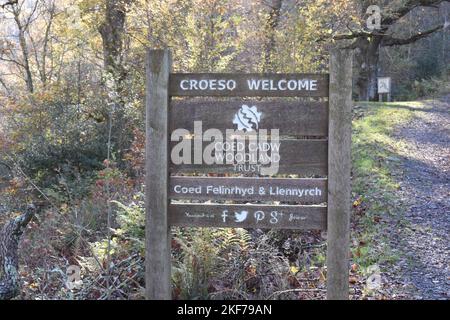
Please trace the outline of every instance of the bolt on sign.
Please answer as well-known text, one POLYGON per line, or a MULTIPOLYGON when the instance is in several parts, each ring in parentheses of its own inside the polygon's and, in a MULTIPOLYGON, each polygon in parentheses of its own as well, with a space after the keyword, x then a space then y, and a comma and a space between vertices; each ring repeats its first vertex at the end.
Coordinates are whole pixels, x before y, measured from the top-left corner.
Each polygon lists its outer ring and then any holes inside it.
POLYGON ((351 52, 344 50, 335 51, 331 54, 329 74, 171 74, 171 53, 167 50, 149 50, 147 59, 146 138, 146 293, 148 299, 171 299, 171 247, 170 226, 200 227, 282 229, 314 229, 327 231, 327 298, 332 299, 348 299, 348 265, 350 193, 351 91, 351 52), (314 97, 322 99, 294 99, 289 97, 314 97), (192 97, 210 97, 201 101, 192 97), (265 96, 272 99, 262 101, 265 96))

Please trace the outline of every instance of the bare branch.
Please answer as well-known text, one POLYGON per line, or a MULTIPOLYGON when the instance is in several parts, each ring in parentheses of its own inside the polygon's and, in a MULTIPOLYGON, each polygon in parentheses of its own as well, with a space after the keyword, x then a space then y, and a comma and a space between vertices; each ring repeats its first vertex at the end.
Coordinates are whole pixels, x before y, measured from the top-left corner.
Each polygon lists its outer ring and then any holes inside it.
POLYGON ((355 39, 361 37, 366 37, 371 35, 371 33, 361 30, 361 31, 354 32, 349 34, 339 34, 332 36, 332 39, 335 40, 350 40, 355 39))
POLYGON ((24 25, 24 30, 28 30, 29 27, 33 20, 33 17, 38 7, 39 1, 36 1, 36 2, 33 8, 26 21, 24 25))
POLYGON ((9 88, 3 79, 0 76, 0 83, 6 91, 8 95, 11 95, 11 92, 9 88))
POLYGON ((404 45, 416 42, 417 41, 428 36, 429 35, 439 30, 443 29, 444 25, 441 25, 429 30, 428 30, 424 32, 420 32, 411 37, 403 39, 393 37, 389 36, 384 37, 381 46, 385 47, 388 46, 404 45))
POLYGON ((0 56, 0 61, 3 61, 13 63, 19 66, 20 67, 24 68, 25 66, 21 63, 15 60, 6 58, 0 56))
POLYGON ((8 6, 16 5, 18 4, 18 0, 12 0, 8 1, 0 6, 2 7, 0 8, 4 9, 8 6))
POLYGON ((327 40, 331 38, 333 40, 351 40, 358 39, 362 37, 364 38, 368 37, 377 36, 386 36, 386 33, 380 32, 370 32, 363 30, 359 30, 348 34, 338 34, 330 37, 326 37, 318 39, 317 42, 319 42, 327 40))
MULTIPOLYGON (((351 30, 347 24, 347 28, 352 32, 344 34, 338 34, 331 37, 332 40, 352 40, 364 37, 372 37, 377 36, 386 37, 385 46, 407 44, 416 41, 421 38, 442 28, 442 26, 428 31, 423 35, 420 34, 409 39, 396 39, 386 33, 390 25, 394 24, 398 20, 408 14, 409 12, 418 7, 438 7, 439 4, 443 2, 450 2, 450 0, 406 0, 403 5, 392 12, 388 15, 385 15, 382 19, 382 30, 377 31, 355 30, 351 30)), ((326 40, 330 38, 320 38, 318 42, 326 40)))
POLYGON ((407 15, 409 12, 418 7, 436 7, 443 2, 450 2, 450 0, 407 0, 402 2, 403 4, 402 6, 396 9, 390 14, 383 17, 381 24, 384 26, 389 26, 393 24, 403 17, 407 15))

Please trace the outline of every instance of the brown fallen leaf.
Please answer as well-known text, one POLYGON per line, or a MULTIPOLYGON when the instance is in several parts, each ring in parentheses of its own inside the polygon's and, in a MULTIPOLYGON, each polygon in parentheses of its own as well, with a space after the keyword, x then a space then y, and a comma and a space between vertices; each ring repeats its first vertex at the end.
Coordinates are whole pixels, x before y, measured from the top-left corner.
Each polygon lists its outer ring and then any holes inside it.
POLYGON ((354 284, 358 282, 358 279, 355 277, 350 277, 349 279, 349 283, 352 284, 354 284))

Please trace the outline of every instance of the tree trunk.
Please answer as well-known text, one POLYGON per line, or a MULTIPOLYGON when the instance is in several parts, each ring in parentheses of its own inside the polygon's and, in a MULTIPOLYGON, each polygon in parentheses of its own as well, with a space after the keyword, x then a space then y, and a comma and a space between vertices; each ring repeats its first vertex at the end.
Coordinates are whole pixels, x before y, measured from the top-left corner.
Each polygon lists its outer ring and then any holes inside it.
POLYGON ((125 18, 126 20, 125 4, 123 0, 107 0, 106 3, 105 18, 104 22, 100 25, 99 29, 102 39, 104 59, 104 67, 107 72, 111 72, 119 81, 123 80, 124 75, 124 71, 121 65, 122 61, 123 37, 125 30, 125 18))
POLYGON ((263 68, 263 72, 274 72, 273 57, 273 52, 276 46, 276 42, 275 35, 276 29, 279 24, 282 4, 282 0, 273 0, 270 6, 270 10, 268 18, 265 28, 266 32, 266 38, 264 46, 263 68))
POLYGON ((18 256, 18 247, 19 241, 26 227, 34 215, 36 210, 34 206, 29 206, 25 214, 21 215, 5 225, 0 233, 0 300, 10 300, 20 294, 20 282, 18 256))
POLYGON ((20 20, 20 13, 16 7, 13 10, 14 19, 18 29, 18 34, 19 42, 22 52, 23 60, 22 65, 24 69, 25 73, 25 77, 27 88, 30 93, 34 93, 34 88, 33 79, 30 66, 29 52, 28 47, 25 36, 25 30, 29 25, 23 26, 20 20))
POLYGON ((377 83, 379 64, 379 51, 382 38, 379 36, 374 36, 369 39, 365 38, 359 38, 356 47, 358 48, 357 53, 356 60, 359 70, 357 81, 356 83, 359 100, 364 101, 372 101, 376 100, 378 95, 377 88, 377 83))
POLYGON ((124 107, 126 103, 126 87, 125 83, 126 75, 126 69, 124 68, 123 55, 126 15, 126 6, 132 0, 106 0, 105 19, 98 29, 102 39, 104 59, 104 67, 105 73, 111 76, 114 84, 113 92, 116 97, 109 102, 115 105, 114 111, 109 114, 113 125, 113 133, 112 137, 113 143, 116 147, 120 159, 122 159, 123 151, 127 146, 126 126, 125 112, 124 107))

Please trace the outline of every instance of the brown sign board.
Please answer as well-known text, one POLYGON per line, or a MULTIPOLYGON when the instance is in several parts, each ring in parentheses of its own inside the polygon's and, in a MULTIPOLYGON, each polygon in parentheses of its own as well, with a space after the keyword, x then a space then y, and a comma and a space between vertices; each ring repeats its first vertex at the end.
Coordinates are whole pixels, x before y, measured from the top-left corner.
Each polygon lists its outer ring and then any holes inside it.
POLYGON ((244 201, 276 201, 317 204, 325 203, 327 198, 327 179, 301 179, 279 178, 261 178, 229 177, 225 178, 221 177, 179 177, 175 176, 170 178, 169 198, 178 200, 182 199, 187 200, 209 200, 213 199, 217 201, 225 200, 244 201))
MULTIPOLYGON (((330 74, 243 74, 191 73, 183 74, 171 73, 171 55, 169 50, 149 50, 147 59, 146 128, 146 293, 147 299, 171 299, 171 226, 196 227, 283 229, 314 229, 327 231, 327 299, 348 299, 348 282, 349 232, 351 205, 351 156, 352 60, 352 51, 340 49, 330 53, 330 74), (269 164, 257 162, 256 166, 272 165, 277 155, 279 160, 274 173, 253 172, 255 162, 246 160, 235 161, 233 148, 231 160, 215 161, 228 143, 234 148, 235 143, 223 138, 221 131, 234 130, 231 135, 258 134, 257 154, 266 153, 271 155, 269 164), (319 99, 310 99, 306 102, 290 101, 217 101, 199 102, 188 99, 195 97, 293 97, 329 98, 325 103, 319 99), (233 177, 203 177, 169 176, 175 174, 232 174, 233 177), (264 136, 276 142, 265 151, 264 136), (296 175, 281 179, 276 175, 296 175), (209 128, 220 133, 212 135, 209 128), (252 177, 234 177, 237 175, 249 175, 252 177), (186 97, 179 100, 170 97, 186 97)), ((250 140, 240 151, 251 151, 250 140)))
POLYGON ((325 74, 238 74, 192 73, 176 74, 170 74, 169 85, 170 96, 225 96, 242 97, 246 96, 253 97, 257 96, 272 97, 327 97, 329 92, 329 76, 325 74))
POLYGON ((169 128, 170 132, 178 128, 183 128, 193 132, 195 121, 201 121, 203 128, 215 128, 223 131, 234 128, 233 120, 242 106, 247 106, 256 108, 261 115, 258 125, 259 128, 279 128, 279 135, 300 136, 319 136, 324 137, 328 135, 328 102, 296 101, 287 101, 278 99, 274 101, 192 101, 188 100, 172 101, 170 108, 171 114, 169 128))
MULTIPOLYGON (((312 139, 308 140, 287 139, 280 140, 279 153, 280 160, 279 165, 278 174, 295 174, 304 177, 315 175, 319 175, 323 176, 327 174, 328 148, 327 140, 318 140, 312 139)), ((196 173, 235 174, 246 174, 257 173, 258 165, 262 167, 268 167, 269 165, 242 163, 235 162, 230 164, 226 163, 225 158, 223 164, 216 163, 210 164, 201 163, 197 164, 193 163, 195 159, 193 150, 190 159, 187 163, 174 164, 171 160, 169 169, 171 173, 196 173)), ((178 142, 171 142, 170 147, 171 151, 178 142)), ((207 146, 210 142, 198 141, 207 146)), ((191 139, 192 146, 195 142, 195 139, 191 139)))
POLYGON ((326 220, 327 210, 326 206, 306 206, 266 205, 253 205, 249 204, 245 205, 217 204, 173 204, 169 205, 169 224, 173 226, 190 226, 213 227, 225 228, 232 227, 238 228, 285 229, 311 229, 322 230, 326 229, 326 220))

